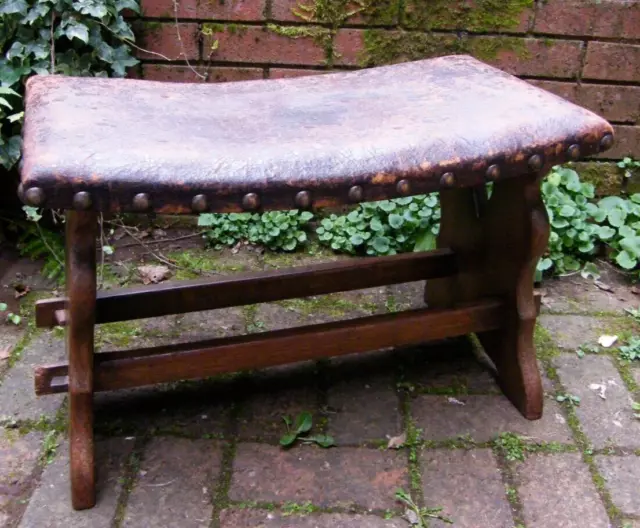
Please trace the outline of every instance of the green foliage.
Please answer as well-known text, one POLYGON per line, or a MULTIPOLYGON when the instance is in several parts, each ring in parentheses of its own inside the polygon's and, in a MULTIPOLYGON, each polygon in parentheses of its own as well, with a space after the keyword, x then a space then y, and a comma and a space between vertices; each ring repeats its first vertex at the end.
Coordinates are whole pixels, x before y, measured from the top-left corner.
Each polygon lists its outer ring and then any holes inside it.
POLYGON ((525 447, 521 438, 517 435, 513 433, 503 433, 494 440, 494 445, 497 451, 498 451, 509 461, 524 461, 525 457, 525 447))
POLYGON ((414 250, 425 250, 434 248, 439 227, 440 211, 437 195, 431 194, 361 204, 347 215, 338 216, 334 214, 322 220, 317 230, 320 242, 336 251, 352 254, 389 255, 414 250))
POLYGON ((307 241, 307 233, 305 229, 313 216, 311 212, 290 211, 282 211, 266 212, 262 214, 241 213, 221 214, 201 214, 198 220, 198 225, 209 228, 204 235, 210 245, 220 250, 223 246, 231 246, 242 240, 246 240, 252 243, 263 245, 272 250, 279 250, 292 251, 307 241))
POLYGON ((629 339, 628 344, 620 346, 619 351, 620 358, 626 361, 640 360, 640 336, 634 336, 629 339))
POLYGON ((38 209, 24 205, 23 209, 29 222, 20 225, 20 235, 18 239, 18 247, 20 254, 33 260, 40 259, 44 259, 44 264, 41 273, 45 278, 53 280, 58 279, 62 276, 64 269, 64 256, 65 252, 62 237, 59 233, 51 231, 42 227, 39 223, 42 217, 38 209))
POLYGON ((313 425, 313 421, 311 413, 305 411, 301 413, 296 417, 295 422, 288 416, 283 416, 283 420, 286 426, 287 432, 280 438, 280 445, 286 448, 291 447, 298 441, 304 444, 316 444, 321 447, 327 448, 335 445, 334 439, 331 436, 319 434, 315 435, 309 435, 313 425))
POLYGON ((428 519, 430 518, 434 518, 448 524, 454 524, 453 521, 442 514, 442 508, 435 508, 419 507, 408 492, 402 489, 398 488, 395 494, 396 499, 404 505, 411 514, 405 514, 411 525, 416 526, 419 528, 426 528, 430 525, 428 519))
POLYGON ((23 113, 22 102, 25 79, 34 74, 48 74, 52 73, 77 76, 124 76, 126 68, 138 63, 131 55, 129 44, 134 41, 134 34, 122 15, 122 11, 128 9, 139 12, 137 0, 3 0, 0 4, 0 165, 10 169, 20 156, 20 130, 23 113))
POLYGON ((15 325, 19 325, 22 319, 18 314, 15 314, 11 312, 8 312, 8 305, 5 303, 0 303, 0 312, 5 313, 3 312, 7 312, 6 315, 6 320, 11 323, 15 325))
POLYGON ((572 407, 579 406, 581 401, 580 397, 567 393, 561 393, 556 396, 556 401, 560 402, 572 407))
POLYGON ((640 161, 633 159, 629 157, 625 157, 620 161, 616 164, 623 172, 625 178, 630 178, 636 171, 640 169, 640 161))

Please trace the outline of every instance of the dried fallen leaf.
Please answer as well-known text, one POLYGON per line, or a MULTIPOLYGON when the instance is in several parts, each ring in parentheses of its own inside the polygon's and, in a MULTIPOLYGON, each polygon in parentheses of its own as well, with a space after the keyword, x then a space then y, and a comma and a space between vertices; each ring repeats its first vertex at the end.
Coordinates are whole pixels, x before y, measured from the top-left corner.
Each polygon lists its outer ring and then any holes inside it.
POLYGON ((408 523, 413 526, 421 524, 419 519, 418 516, 415 511, 412 510, 407 508, 404 513, 404 516, 408 523))
POLYGON ((170 277, 170 271, 167 266, 155 265, 150 265, 148 266, 140 266, 137 268, 141 278, 143 284, 147 285, 153 283, 157 283, 170 277))
POLYGON ((606 399, 606 393, 607 387, 605 383, 600 384, 596 383, 593 383, 589 385, 590 389, 598 392, 598 394, 602 399, 606 399))
POLYGON ((452 404, 464 406, 465 404, 465 402, 459 400, 453 397, 448 397, 447 400, 450 404, 452 404))
POLYGON ((406 442, 407 437, 406 432, 403 432, 403 433, 397 436, 391 437, 388 442, 387 448, 390 449, 398 449, 402 447, 406 442))
POLYGON ((609 285, 605 283, 595 279, 594 283, 596 287, 604 291, 609 292, 613 292, 613 288, 609 285))
POLYGON ((6 360, 10 357, 11 353, 11 347, 6 347, 4 348, 0 348, 0 360, 6 360))
POLYGON ((24 285, 19 285, 14 287, 14 298, 16 299, 20 299, 20 298, 25 296, 26 295, 30 292, 30 288, 28 286, 24 285))
POLYGON ((630 290, 632 294, 636 295, 640 294, 640 289, 638 287, 634 286, 632 286, 630 290))
POLYGON ((601 335, 598 340, 598 342, 602 347, 607 348, 611 347, 617 340, 619 336, 605 335, 601 335))
POLYGON ((163 230, 158 228, 152 231, 151 234, 154 239, 163 238, 167 236, 167 232, 163 230))

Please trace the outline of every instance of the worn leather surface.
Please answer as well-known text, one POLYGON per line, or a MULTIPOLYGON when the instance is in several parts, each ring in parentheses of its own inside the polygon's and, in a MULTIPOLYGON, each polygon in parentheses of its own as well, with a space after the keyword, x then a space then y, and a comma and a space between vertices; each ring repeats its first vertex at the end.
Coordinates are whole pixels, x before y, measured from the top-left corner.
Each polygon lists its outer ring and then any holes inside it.
POLYGON ((205 194, 209 211, 241 211, 243 195, 255 192, 263 209, 295 208, 294 198, 299 191, 308 190, 313 207, 349 203, 349 189, 356 184, 362 187, 362 201, 398 197, 398 181, 404 178, 407 195, 439 190, 443 173, 453 172, 446 185, 473 186, 485 183, 487 166, 498 164, 501 179, 530 173, 527 161, 532 154, 542 154, 544 168, 568 160, 567 147, 577 143, 581 155, 598 153, 602 136, 613 133, 609 123, 592 113, 467 56, 451 56, 360 71, 281 80, 254 81, 222 84, 175 84, 135 80, 33 76, 27 87, 22 174, 22 195, 31 187, 43 188, 46 207, 71 208, 75 192, 89 191, 92 209, 107 211, 131 210, 134 194, 148 193, 154 212, 189 213, 194 195, 205 194))

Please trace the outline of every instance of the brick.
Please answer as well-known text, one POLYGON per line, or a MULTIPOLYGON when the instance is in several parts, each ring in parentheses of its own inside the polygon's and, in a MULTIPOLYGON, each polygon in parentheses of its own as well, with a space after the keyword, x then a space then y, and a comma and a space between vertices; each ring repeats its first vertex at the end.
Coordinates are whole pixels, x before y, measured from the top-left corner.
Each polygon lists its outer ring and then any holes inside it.
POLYGON ((141 11, 143 16, 153 18, 168 18, 173 19, 177 16, 179 18, 197 18, 197 8, 198 0, 175 0, 175 5, 173 0, 141 0, 141 11))
POLYGON ((300 516, 275 513, 262 510, 240 509, 226 509, 221 512, 220 520, 222 528, 254 527, 259 528, 407 528, 407 523, 401 519, 389 519, 368 515, 336 513, 328 514, 315 514, 300 516))
POLYGON ((139 47, 149 51, 136 50, 139 59, 161 59, 158 54, 170 60, 194 60, 199 58, 199 36, 198 23, 181 23, 176 27, 176 23, 143 23, 136 25, 136 34, 139 39, 139 47), (181 41, 177 39, 179 31, 181 41))
POLYGON ((269 78, 275 79, 286 78, 292 78, 305 76, 322 74, 327 73, 327 71, 306 69, 284 68, 269 68, 269 78))
POLYGON ((531 80, 530 83, 584 107, 600 115, 610 121, 630 123, 637 123, 640 119, 640 87, 632 86, 607 85, 597 84, 576 84, 563 82, 531 80))
POLYGON ((586 2, 582 0, 548 0, 538 4, 538 10, 535 21, 534 32, 547 34, 606 37, 610 37, 618 39, 635 39, 640 38, 640 3, 635 0, 605 0, 598 2, 586 2))
POLYGON ((33 372, 35 367, 60 361, 64 361, 66 356, 64 340, 53 336, 53 332, 44 332, 32 340, 22 352, 21 357, 6 374, 0 386, 0 401, 2 405, 0 413, 4 419, 27 420, 37 420, 43 417, 50 419, 54 418, 64 399, 64 395, 58 394, 36 397, 33 386, 33 372))
POLYGON ((480 59, 514 75, 539 76, 561 78, 576 78, 579 72, 582 42, 573 40, 560 40, 529 38, 523 39, 512 37, 486 37, 470 37, 469 43, 472 54, 480 59))
POLYGON ((640 82, 640 45, 598 42, 591 42, 588 44, 583 75, 584 79, 627 81, 640 82))
POLYGON ((211 488, 220 471, 221 463, 221 450, 213 442, 206 440, 192 440, 170 437, 155 437, 151 442, 143 454, 140 474, 128 501, 123 527, 155 527, 178 526, 185 528, 209 526, 213 509, 210 499, 212 492, 211 488))
POLYGON ((640 126, 636 126, 614 125, 614 135, 615 139, 613 147, 605 152, 596 157, 607 159, 616 159, 628 156, 638 159, 640 156, 640 126))
POLYGON ((640 493, 638 493, 638 482, 640 482, 640 456, 632 456, 596 456, 595 459, 598 469, 606 481, 606 486, 610 493, 613 503, 624 513, 630 515, 640 516, 640 493))
MULTIPOLYGON (((534 9, 522 6, 526 2, 502 2, 496 4, 465 0, 450 0, 446 2, 437 2, 421 0, 406 0, 404 11, 404 19, 408 27, 417 29, 436 30, 457 30, 483 33, 505 31, 512 33, 525 33, 528 29, 530 20, 534 9)), ((533 2, 529 2, 532 7, 533 2)))
POLYGON ((198 18, 203 19, 208 19, 238 21, 258 21, 263 20, 266 6, 266 0, 195 0, 197 3, 197 10, 198 18))
POLYGON ((211 53, 211 59, 221 61, 305 65, 320 65, 324 63, 325 51, 320 43, 311 36, 302 36, 294 38, 278 34, 270 29, 250 26, 239 26, 218 30, 217 26, 205 37, 204 46, 205 50, 211 49, 212 42, 218 40, 218 48, 211 53))
POLYGON ((517 480, 519 484, 519 495, 523 504, 525 524, 529 528, 609 528, 610 524, 603 505, 597 493, 587 466, 583 462, 579 453, 564 453, 554 455, 538 454, 528 456, 525 462, 517 466, 517 480))
MULTIPOLYGON (((377 0, 367 4, 363 9, 361 4, 354 2, 346 2, 345 10, 354 14, 339 21, 340 25, 392 25, 397 22, 399 5, 398 0, 377 0)), ((271 10, 272 18, 277 21, 288 22, 303 22, 308 21, 316 23, 332 24, 336 22, 326 17, 322 19, 313 18, 315 13, 300 8, 300 3, 304 6, 313 6, 314 2, 310 0, 273 0, 271 10)))
POLYGON ((58 528, 62 526, 72 528, 111 528, 116 512, 118 499, 121 492, 125 465, 133 447, 133 439, 111 438, 96 443, 97 504, 92 509, 77 511, 72 509, 70 495, 68 445, 65 441, 59 448, 56 457, 52 464, 46 466, 39 485, 31 499, 19 527, 24 528, 58 528))
POLYGON ((441 441, 467 435, 477 442, 486 442, 504 432, 513 432, 528 437, 531 441, 542 442, 554 441, 567 443, 572 441, 570 432, 556 402, 550 399, 545 400, 545 406, 543 416, 540 420, 532 421, 525 420, 522 416, 504 396, 481 395, 457 396, 456 399, 465 405, 450 401, 448 396, 422 395, 415 398, 411 407, 413 416, 418 427, 423 429, 423 436, 426 440, 441 441))
POLYGON ((510 506, 507 500, 501 475, 492 452, 488 449, 460 450, 438 450, 424 450, 421 461, 424 502, 427 507, 443 507, 442 513, 453 521, 454 526, 462 528, 511 528, 513 524, 510 506))
POLYGON ((334 59, 335 63, 339 65, 344 65, 357 66, 361 64, 362 56, 362 50, 364 46, 363 40, 364 36, 364 31, 355 29, 339 29, 334 39, 334 45, 336 52, 334 59))
POLYGON ((552 359, 561 381, 568 393, 581 397, 581 404, 574 409, 580 421, 582 429, 595 448, 600 449, 611 446, 634 448, 640 447, 640 421, 634 419, 629 402, 632 398, 608 356, 587 355, 580 359, 574 354, 562 354, 552 359), (592 384, 606 384, 606 399, 602 399, 595 390, 588 388, 592 384))
POLYGON ((23 509, 22 505, 29 495, 32 487, 32 477, 36 469, 40 452, 40 446, 44 435, 39 432, 31 432, 21 436, 17 430, 0 430, 0 526, 7 526, 14 525, 7 520, 19 518, 23 509))
POLYGON ((392 379, 378 376, 374 378, 346 380, 328 388, 329 422, 328 430, 338 443, 355 444, 373 440, 383 440, 389 437, 398 435, 401 430, 401 420, 398 397, 395 391, 395 385, 392 379))
POLYGON ((399 487, 407 488, 406 458, 404 453, 377 449, 345 448, 324 449, 312 447, 298 447, 288 450, 262 444, 239 444, 233 466, 233 473, 229 496, 231 500, 246 501, 280 502, 293 501, 299 502, 310 501, 321 507, 353 505, 364 508, 386 509, 395 507, 394 491, 399 487))
POLYGON ((263 79, 263 69, 259 68, 212 67, 195 66, 193 69, 187 66, 175 65, 153 64, 143 64, 143 77, 147 80, 171 82, 192 82, 196 83, 209 82, 230 82, 263 79), (205 76, 204 80, 201 76, 205 76), (195 69, 197 73, 193 71, 195 69))

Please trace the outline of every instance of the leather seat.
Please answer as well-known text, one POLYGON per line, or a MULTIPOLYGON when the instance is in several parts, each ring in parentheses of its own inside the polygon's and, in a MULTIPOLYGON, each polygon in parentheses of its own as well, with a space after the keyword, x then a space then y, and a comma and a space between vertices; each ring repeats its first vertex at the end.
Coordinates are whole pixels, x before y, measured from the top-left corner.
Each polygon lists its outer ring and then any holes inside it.
POLYGON ((281 80, 252 81, 223 84, 175 84, 138 80, 33 76, 27 86, 21 193, 27 204, 57 208, 76 208, 115 212, 131 210, 177 213, 263 209, 311 208, 430 192, 446 187, 471 186, 548 169, 551 165, 602 151, 612 145, 612 127, 597 115, 467 56, 451 56, 359 71, 281 80))

